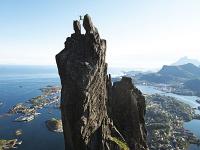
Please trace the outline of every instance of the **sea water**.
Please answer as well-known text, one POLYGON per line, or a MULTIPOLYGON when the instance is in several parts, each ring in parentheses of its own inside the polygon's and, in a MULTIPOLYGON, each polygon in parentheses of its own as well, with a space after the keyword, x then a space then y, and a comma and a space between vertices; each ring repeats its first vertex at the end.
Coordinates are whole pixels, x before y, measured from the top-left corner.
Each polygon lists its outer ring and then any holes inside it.
MULTIPOLYGON (((50 131, 46 128, 45 121, 52 118, 56 118, 60 119, 61 117, 59 109, 55 108, 44 108, 38 111, 42 113, 33 120, 29 122, 12 122, 18 115, 12 115, 14 116, 0 118, 0 139, 12 139, 16 138, 22 140, 22 144, 18 146, 19 150, 64 150, 64 138, 62 133, 55 133, 50 131), (22 135, 17 137, 14 132, 18 129, 22 129, 22 135), (48 112, 51 111, 51 113, 48 112)), ((46 69, 45 72, 40 69, 40 67, 36 67, 31 71, 29 67, 15 68, 12 72, 10 67, 3 69, 5 70, 0 69, 0 100, 3 104, 0 108, 0 115, 5 113, 14 105, 21 102, 24 102, 32 98, 41 94, 40 88, 42 88, 48 85, 60 85, 59 79, 56 71, 53 73, 51 69, 46 69)))
MULTIPOLYGON (((5 113, 14 105, 21 102, 24 102, 36 96, 39 96, 41 93, 40 89, 46 86, 51 85, 60 85, 60 81, 58 75, 56 67, 52 67, 46 66, 47 67, 29 66, 0 66, 0 100, 3 104, 0 108, 0 115, 5 113)), ((18 148, 20 150, 64 150, 64 138, 62 133, 55 133, 50 131, 46 128, 45 121, 54 118, 60 119, 61 118, 59 109, 48 108, 44 108, 38 112, 42 113, 33 120, 29 122, 12 122, 17 116, 15 115, 7 117, 0 118, 0 139, 12 139, 17 138, 23 142, 18 148), (18 129, 22 129, 22 135, 17 137, 14 132, 18 129), (51 111, 51 113, 48 112, 51 111)), ((166 93, 155 89, 154 87, 148 86, 137 86, 143 93, 148 94, 154 94, 156 93, 174 97, 183 102, 187 103, 193 107, 197 107, 199 104, 194 101, 198 98, 197 97, 191 96, 183 96, 170 93, 166 93)), ((183 125, 188 129, 194 132, 198 136, 200 137, 200 120, 193 120, 183 125)), ((200 150, 200 147, 195 145, 191 145, 189 150, 200 150)))

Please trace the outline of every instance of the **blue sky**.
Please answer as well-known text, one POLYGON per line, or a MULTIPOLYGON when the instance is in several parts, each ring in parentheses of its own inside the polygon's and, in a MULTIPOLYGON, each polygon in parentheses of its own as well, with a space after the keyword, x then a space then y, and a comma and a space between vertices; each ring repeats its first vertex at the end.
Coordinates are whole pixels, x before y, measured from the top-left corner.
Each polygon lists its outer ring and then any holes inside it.
POLYGON ((55 64, 54 55, 63 49, 65 39, 73 32, 72 25, 72 21, 78 18, 79 15, 90 14, 94 23, 98 29, 102 38, 106 39, 108 44, 107 51, 107 61, 111 67, 140 68, 157 68, 163 65, 172 63, 181 57, 186 56, 196 59, 200 59, 200 0, 124 0, 126 1, 118 0, 70 0, 0 0, 0 64, 50 65, 55 64))

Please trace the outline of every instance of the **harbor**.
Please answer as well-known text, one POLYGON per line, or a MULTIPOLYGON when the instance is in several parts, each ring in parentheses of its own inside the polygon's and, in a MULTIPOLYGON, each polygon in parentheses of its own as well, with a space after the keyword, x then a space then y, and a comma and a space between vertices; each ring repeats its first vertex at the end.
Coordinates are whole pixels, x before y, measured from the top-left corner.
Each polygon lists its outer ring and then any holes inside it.
POLYGON ((41 91, 43 90, 47 92, 46 94, 49 99, 51 96, 53 101, 56 97, 53 98, 54 95, 57 96, 56 91, 59 92, 60 87, 59 86, 59 80, 56 74, 49 73, 41 74, 41 70, 38 74, 23 74, 13 76, 5 75, 5 77, 0 78, 0 101, 4 103, 0 107, 0 126, 1 140, 11 140, 16 139, 23 142, 20 145, 16 144, 15 147, 20 150, 35 150, 46 149, 51 150, 60 149, 58 150, 64 149, 64 138, 62 133, 53 132, 49 131, 46 125, 46 121, 52 119, 50 118, 55 118, 60 119, 60 113, 59 104, 60 100, 57 102, 43 106, 40 108, 34 108, 39 115, 34 116, 34 119, 30 121, 23 121, 19 122, 14 120, 22 116, 27 116, 23 113, 8 113, 12 108, 18 104, 22 103, 23 107, 26 106, 25 113, 29 111, 28 109, 32 110, 31 109, 33 105, 29 100, 33 100, 32 99, 42 95, 46 95, 41 91), (52 96, 50 95, 52 92, 52 96))
MULTIPOLYGON (((1 134, 4 139, 13 139, 17 138, 19 141, 23 141, 23 144, 17 146, 21 150, 30 149, 30 144, 34 145, 31 150, 38 149, 46 149, 46 142, 50 143, 48 148, 49 150, 60 149, 64 149, 63 135, 58 133, 53 133, 49 131, 49 124, 46 122, 52 118, 60 118, 60 113, 58 97, 60 92, 60 86, 50 86, 43 84, 39 85, 37 79, 37 83, 29 88, 34 90, 30 92, 28 96, 25 95, 28 90, 30 83, 24 84, 22 88, 19 88, 16 83, 11 87, 15 88, 7 91, 7 92, 11 92, 14 90, 20 90, 17 92, 15 92, 15 95, 11 94, 5 96, 0 99, 7 102, 3 104, 2 110, 3 110, 0 116, 0 121, 2 128, 0 128, 1 134), (34 119, 27 121, 21 121, 19 122, 14 120, 21 116, 25 117, 28 115, 34 115, 34 119), (16 136, 16 130, 22 130, 23 134, 16 136), (37 135, 39 130, 43 137, 37 135), (17 95, 19 93, 22 93, 26 96, 17 95), (11 99, 6 99, 10 95, 11 99), (8 101, 13 103, 8 105, 8 101), (6 126, 9 124, 9 127, 6 126), (40 144, 38 145, 38 141, 40 144)), ((181 125, 185 124, 184 122, 178 121, 176 125, 180 127, 176 130, 171 134, 179 134, 183 135, 183 129, 187 130, 191 126, 189 122, 187 127, 182 128, 181 125)), ((198 99, 192 97, 194 101, 189 97, 179 96, 185 98, 184 102, 191 104, 192 107, 197 108, 193 111, 198 111, 197 109, 198 103, 194 100, 198 99)), ((161 140, 163 139, 164 141, 159 141, 162 142, 166 141, 164 140, 165 134, 155 132, 161 140)), ((194 136, 198 137, 198 130, 188 130, 194 133, 194 136)), ((191 134, 190 142, 192 143, 199 142, 192 137, 193 135, 191 134)), ((151 91, 151 93, 145 92, 146 96, 153 93, 151 88, 145 89, 151 91)), ((47 82, 43 78, 39 83, 47 82)), ((175 143, 175 140, 173 138, 169 141, 175 143)), ((191 129, 197 129, 200 127, 191 127, 191 129)), ((196 144, 190 144, 190 146, 196 147, 196 144)), ((176 141, 181 142, 181 138, 176 141)), ((58 131, 55 127, 53 130, 58 131)), ((190 134, 184 135, 189 136, 190 134)), ((192 148, 188 150, 193 150, 192 148)), ((163 92, 159 92, 162 94, 163 92)), ((171 95, 170 93, 167 94, 171 95)))
MULTIPOLYGON (((11 127, 13 125, 18 129, 13 129, 16 131, 12 131, 11 136, 11 141, 9 138, 3 139, 0 142, 0 149, 9 149, 21 147, 26 147, 26 141, 30 139, 25 135, 29 132, 32 132, 32 129, 34 129, 34 127, 30 129, 27 130, 23 128, 24 124, 27 124, 27 127, 31 125, 30 122, 33 122, 33 124, 38 123, 32 121, 36 119, 38 120, 45 119, 42 123, 45 124, 47 123, 44 121, 49 119, 43 116, 48 116, 49 112, 51 112, 51 115, 54 116, 60 117, 57 112, 60 112, 59 107, 60 109, 60 87, 56 86, 46 86, 37 90, 41 91, 40 95, 33 97, 29 99, 24 99, 24 102, 21 101, 21 102, 14 105, 9 108, 7 112, 0 114, 0 119, 5 120, 11 120, 13 123, 10 123, 11 127), (12 137, 16 138, 17 139, 12 139, 12 137), (21 144, 23 140, 23 144, 21 146, 21 144), (24 130, 23 132, 21 131, 24 130)), ((61 129, 62 124, 60 125, 61 121, 57 122, 56 123, 53 127, 56 129, 52 130, 59 133, 62 132, 62 127, 61 129), (56 126, 58 123, 58 127, 56 126)), ((52 126, 47 126, 46 128, 49 133, 48 128, 52 126)), ((47 130, 42 129, 41 133, 47 130)), ((6 135, 10 135, 7 131, 6 135)), ((34 138, 35 135, 30 136, 34 138)), ((63 137, 62 133, 60 136, 63 137)), ((48 125, 53 125, 49 123, 48 125)))
MULTIPOLYGON (((171 131, 169 135, 177 134, 179 139, 180 140, 176 140, 184 146, 181 150, 185 150, 183 148, 187 150, 199 150, 199 146, 200 132, 199 128, 200 118, 200 111, 197 109, 199 105, 196 101, 199 98, 195 96, 188 96, 178 95, 171 93, 167 93, 159 90, 155 87, 151 86, 147 86, 137 85, 138 88, 144 93, 146 97, 153 94, 158 94, 162 97, 163 96, 175 98, 177 101, 181 102, 186 106, 187 104, 187 107, 183 107, 180 105, 182 109, 178 110, 179 107, 174 107, 176 108, 170 107, 172 106, 178 106, 177 104, 171 105, 168 107, 166 107, 168 111, 177 112, 175 113, 178 117, 178 115, 183 115, 184 117, 184 121, 180 118, 175 117, 174 119, 173 116, 170 120, 174 122, 174 126, 172 126, 171 131), (184 115, 184 112, 188 112, 186 113, 184 115)), ((155 133, 151 134, 150 139, 154 138, 153 134, 154 135, 156 135, 154 141, 155 139, 154 144, 156 140, 160 133, 160 138, 164 140, 169 141, 168 144, 173 142, 173 139, 171 142, 171 138, 169 138, 168 134, 162 134, 167 132, 164 130, 160 130, 161 132, 156 131, 155 133)), ((170 117, 165 114, 167 114, 165 110, 164 112, 162 107, 162 109, 158 109, 160 104, 156 102, 157 104, 154 103, 150 104, 154 113, 158 113, 163 116, 163 115, 166 116, 161 118, 168 118, 170 117)), ((155 115, 151 121, 155 120, 156 116, 155 115)), ((168 122, 169 121, 165 121, 163 122, 164 124, 168 122)), ((149 108, 147 104, 147 112, 149 108)), ((168 106, 169 102, 168 104, 163 106, 168 106)), ((167 148, 167 144, 165 148, 166 150, 167 148)), ((159 99, 158 96, 157 99, 159 99)), ((157 150, 156 147, 155 150, 157 150)))
POLYGON ((24 102, 25 103, 19 103, 13 106, 8 112, 8 114, 18 114, 22 115, 18 117, 13 121, 20 122, 28 122, 33 120, 37 116, 41 114, 41 113, 38 112, 38 110, 42 109, 47 106, 50 105, 54 105, 56 106, 60 104, 60 97, 59 95, 60 91, 60 87, 55 86, 47 86, 47 87, 40 89, 42 93, 42 94, 24 102))

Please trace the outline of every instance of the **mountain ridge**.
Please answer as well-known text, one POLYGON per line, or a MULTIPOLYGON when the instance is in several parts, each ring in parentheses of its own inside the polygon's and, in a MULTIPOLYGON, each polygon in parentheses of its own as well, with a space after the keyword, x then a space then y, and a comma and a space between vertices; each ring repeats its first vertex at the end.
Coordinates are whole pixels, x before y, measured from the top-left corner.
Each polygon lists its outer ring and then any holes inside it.
POLYGON ((181 82, 192 79, 196 79, 200 78, 200 68, 190 63, 186 64, 177 66, 168 65, 164 65, 158 72, 154 73, 140 75, 139 80, 145 80, 149 82, 158 83, 167 83, 179 81, 181 82))
POLYGON ((195 59, 191 59, 186 56, 184 57, 183 57, 176 61, 176 62, 170 65, 177 66, 186 64, 191 63, 194 65, 199 67, 200 65, 200 61, 195 59))

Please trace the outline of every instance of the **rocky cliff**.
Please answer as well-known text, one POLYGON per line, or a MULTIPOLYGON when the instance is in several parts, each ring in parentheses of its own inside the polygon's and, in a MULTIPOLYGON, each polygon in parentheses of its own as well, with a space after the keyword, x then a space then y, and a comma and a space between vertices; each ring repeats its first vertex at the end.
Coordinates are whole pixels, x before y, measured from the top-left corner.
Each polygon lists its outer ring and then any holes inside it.
POLYGON ((106 40, 101 39, 97 29, 93 24, 89 15, 85 15, 83 21, 83 26, 86 32, 85 34, 81 34, 81 23, 77 20, 73 22, 73 25, 75 33, 66 39, 65 48, 60 53, 56 55, 56 60, 61 81, 62 86, 61 97, 61 110, 66 150, 108 150, 129 149, 145 149, 146 147, 145 139, 146 135, 144 119, 145 105, 144 96, 132 85, 131 81, 127 82, 127 88, 124 80, 131 80, 127 78, 123 78, 121 82, 116 83, 112 86, 111 76, 107 76, 107 65, 105 61, 106 51, 106 40), (120 112, 122 115, 120 118, 120 112), (125 91, 127 92, 120 94, 125 91), (122 104, 120 108, 120 103, 122 104))
POLYGON ((110 104, 111 110, 111 115, 115 125, 119 131, 125 139, 126 143, 127 142, 130 149, 134 149, 138 150, 147 148, 146 141, 146 136, 147 132, 146 131, 144 117, 146 108, 145 103, 145 99, 141 92, 132 84, 132 79, 127 77, 122 77, 121 81, 115 82, 112 87, 112 98, 110 104))

